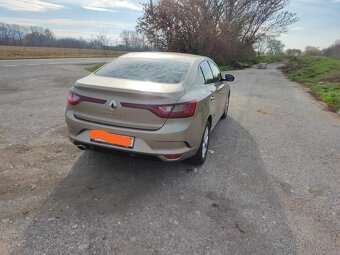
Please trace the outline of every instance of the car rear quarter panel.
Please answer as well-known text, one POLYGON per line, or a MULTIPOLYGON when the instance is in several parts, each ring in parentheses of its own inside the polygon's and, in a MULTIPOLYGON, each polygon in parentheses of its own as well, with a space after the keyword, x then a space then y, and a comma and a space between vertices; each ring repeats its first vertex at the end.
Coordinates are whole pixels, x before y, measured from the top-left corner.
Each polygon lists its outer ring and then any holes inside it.
POLYGON ((211 94, 209 86, 201 85, 194 85, 196 86, 191 86, 189 91, 178 101, 181 102, 186 102, 195 100, 197 103, 195 113, 193 117, 192 122, 193 122, 191 132, 194 134, 188 136, 194 136, 198 143, 201 141, 201 137, 207 121, 211 113, 210 104, 210 94, 211 94))

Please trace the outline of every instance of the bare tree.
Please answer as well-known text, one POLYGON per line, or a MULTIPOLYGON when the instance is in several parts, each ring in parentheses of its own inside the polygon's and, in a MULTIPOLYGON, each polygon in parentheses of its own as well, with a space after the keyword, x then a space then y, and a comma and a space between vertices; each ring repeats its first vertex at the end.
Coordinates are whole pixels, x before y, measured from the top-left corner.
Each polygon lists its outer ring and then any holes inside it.
POLYGON ((131 43, 130 36, 130 30, 123 30, 120 35, 121 38, 125 46, 126 50, 128 50, 128 47, 129 49, 131 43))
POLYGON ((146 50, 149 48, 149 44, 144 34, 140 33, 136 31, 128 30, 123 30, 120 35, 121 39, 122 40, 125 47, 125 50, 133 50, 137 51, 142 50, 146 50))
POLYGON ((263 36, 257 39, 253 46, 255 51, 256 51, 258 59, 261 55, 265 55, 268 50, 268 43, 272 38, 272 37, 264 35, 263 36))
POLYGON ((106 30, 104 30, 97 33, 96 38, 98 44, 103 51, 105 56, 107 56, 109 48, 109 42, 110 40, 108 36, 108 31, 106 30))
POLYGON ((270 55, 281 55, 283 54, 283 50, 285 46, 281 41, 273 38, 268 40, 268 50, 267 54, 270 55))
POLYGON ((295 14, 285 11, 284 8, 289 4, 289 0, 180 0, 161 0, 155 3, 151 0, 148 0, 143 6, 144 10, 144 14, 138 21, 137 30, 144 33, 150 42, 171 51, 185 52, 202 54, 214 57, 218 62, 231 63, 235 62, 242 57, 242 53, 251 48, 257 40, 265 35, 277 36, 281 33, 286 31, 287 26, 297 21, 295 14))
POLYGON ((5 23, 0 23, 0 42, 5 45, 9 45, 11 42, 11 36, 10 25, 5 23))
POLYGON ((18 42, 16 43, 19 45, 23 45, 24 43, 24 38, 28 32, 28 31, 27 27, 19 25, 17 25, 13 24, 12 26, 15 34, 15 38, 18 42))

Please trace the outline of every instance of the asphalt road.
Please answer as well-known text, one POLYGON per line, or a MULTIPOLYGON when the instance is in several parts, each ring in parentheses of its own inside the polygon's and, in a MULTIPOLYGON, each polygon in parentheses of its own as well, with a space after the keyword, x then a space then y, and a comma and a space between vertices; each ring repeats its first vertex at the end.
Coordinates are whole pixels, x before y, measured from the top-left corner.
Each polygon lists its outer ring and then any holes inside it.
POLYGON ((146 159, 91 151, 80 152, 67 141, 64 113, 68 88, 79 78, 87 74, 84 65, 98 60, 68 59, 55 60, 0 61, 0 254, 334 254, 340 254, 340 119, 338 115, 325 111, 321 103, 317 102, 299 85, 288 81, 276 68, 280 64, 271 64, 267 70, 250 69, 232 72, 237 78, 232 84, 231 103, 229 117, 218 124, 212 134, 209 154, 205 166, 194 168, 185 162, 173 164, 146 159))

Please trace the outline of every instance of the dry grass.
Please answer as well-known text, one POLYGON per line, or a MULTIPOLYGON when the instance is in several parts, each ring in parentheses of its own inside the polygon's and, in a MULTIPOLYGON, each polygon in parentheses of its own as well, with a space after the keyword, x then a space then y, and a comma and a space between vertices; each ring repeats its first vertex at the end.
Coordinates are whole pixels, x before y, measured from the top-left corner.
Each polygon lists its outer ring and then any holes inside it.
POLYGON ((108 51, 106 56, 105 56, 103 50, 83 49, 59 48, 43 47, 35 47, 13 46, 0 46, 0 59, 15 59, 38 58, 55 58, 76 57, 116 57, 126 53, 121 51, 108 51))

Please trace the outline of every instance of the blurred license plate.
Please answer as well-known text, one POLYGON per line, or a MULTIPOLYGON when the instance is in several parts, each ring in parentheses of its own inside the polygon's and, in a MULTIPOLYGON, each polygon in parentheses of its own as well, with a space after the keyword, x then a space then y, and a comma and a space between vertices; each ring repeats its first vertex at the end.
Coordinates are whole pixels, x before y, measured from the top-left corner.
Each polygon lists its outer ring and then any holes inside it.
POLYGON ((104 143, 108 144, 121 146, 123 147, 132 148, 134 144, 134 137, 124 136, 122 135, 112 134, 102 130, 90 130, 88 134, 88 135, 91 140, 92 141, 100 143, 104 143))

